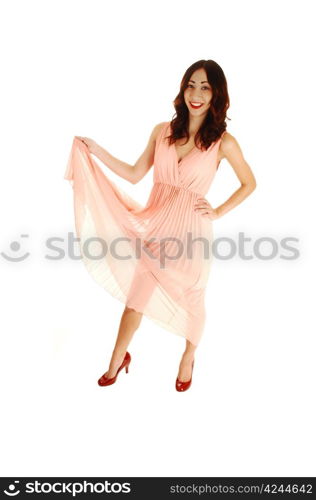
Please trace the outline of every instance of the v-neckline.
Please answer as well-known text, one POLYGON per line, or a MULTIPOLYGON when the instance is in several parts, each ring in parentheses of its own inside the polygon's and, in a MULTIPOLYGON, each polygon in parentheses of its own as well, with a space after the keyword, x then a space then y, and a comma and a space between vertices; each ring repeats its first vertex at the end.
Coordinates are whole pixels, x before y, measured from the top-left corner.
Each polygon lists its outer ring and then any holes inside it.
POLYGON ((177 165, 180 166, 181 163, 188 157, 197 149, 195 145, 186 155, 185 155, 179 160, 177 152, 175 145, 175 143, 172 144, 172 145, 174 149, 175 155, 177 161, 177 165))
MULTIPOLYGON (((177 166, 180 166, 181 163, 195 151, 198 149, 195 144, 194 147, 180 160, 179 160, 177 152, 175 145, 175 141, 172 145, 173 149, 177 164, 177 166)), ((169 123, 169 132, 170 130, 170 121, 169 123)))

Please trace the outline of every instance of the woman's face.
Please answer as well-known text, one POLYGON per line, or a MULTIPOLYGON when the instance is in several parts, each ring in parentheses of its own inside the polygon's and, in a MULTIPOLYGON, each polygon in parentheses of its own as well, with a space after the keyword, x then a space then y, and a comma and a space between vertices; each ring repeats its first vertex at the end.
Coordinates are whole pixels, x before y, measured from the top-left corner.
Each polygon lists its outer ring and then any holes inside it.
POLYGON ((211 87, 207 80, 207 76, 204 68, 200 68, 193 73, 190 78, 188 82, 187 87, 184 91, 184 96, 185 102, 188 108, 190 113, 194 116, 201 116, 207 113, 209 108, 212 97, 212 92, 211 87))

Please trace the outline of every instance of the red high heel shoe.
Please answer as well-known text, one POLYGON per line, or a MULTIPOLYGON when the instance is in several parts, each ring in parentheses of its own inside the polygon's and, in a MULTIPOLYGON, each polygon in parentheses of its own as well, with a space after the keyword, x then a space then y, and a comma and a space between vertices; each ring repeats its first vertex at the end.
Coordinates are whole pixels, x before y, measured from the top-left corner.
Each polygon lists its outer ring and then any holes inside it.
POLYGON ((98 384, 101 386, 107 386, 115 383, 118 375, 121 370, 125 367, 126 373, 128 373, 128 368, 131 360, 131 356, 127 351, 124 358, 124 359, 122 363, 118 369, 116 374, 114 377, 110 378, 106 377, 105 374, 101 376, 102 377, 98 380, 98 384))
MULTIPOLYGON (((178 377, 177 377, 175 386, 177 391, 180 392, 186 391, 191 386, 192 380, 192 376, 191 374, 191 379, 188 381, 184 382, 179 380, 178 377)), ((193 374, 194 361, 193 359, 192 366, 192 372, 193 374)))

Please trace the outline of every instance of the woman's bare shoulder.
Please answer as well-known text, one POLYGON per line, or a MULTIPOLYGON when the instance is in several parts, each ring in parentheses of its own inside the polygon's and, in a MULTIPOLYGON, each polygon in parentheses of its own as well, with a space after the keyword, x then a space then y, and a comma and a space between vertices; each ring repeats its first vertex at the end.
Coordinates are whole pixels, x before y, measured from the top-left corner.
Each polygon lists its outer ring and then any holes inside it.
POLYGON ((159 133, 165 126, 166 126, 168 122, 161 122, 157 124, 154 129, 156 130, 159 135, 159 133))
POLYGON ((151 140, 155 143, 157 139, 162 131, 162 129, 166 126, 168 122, 161 122, 154 126, 151 135, 151 140))
POLYGON ((220 146, 218 152, 218 161, 221 161, 229 152, 230 151, 237 147, 239 147, 238 143, 236 139, 232 134, 227 131, 223 134, 222 140, 221 138, 220 146))

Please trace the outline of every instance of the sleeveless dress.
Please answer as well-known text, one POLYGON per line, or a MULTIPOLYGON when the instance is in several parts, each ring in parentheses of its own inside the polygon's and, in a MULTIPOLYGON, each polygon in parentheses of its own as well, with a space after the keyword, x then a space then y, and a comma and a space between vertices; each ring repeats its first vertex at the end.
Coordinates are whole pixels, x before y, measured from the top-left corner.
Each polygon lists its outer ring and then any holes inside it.
POLYGON ((74 138, 64 178, 70 181, 73 189, 76 233, 78 238, 81 257, 88 271, 98 284, 124 304, 140 312, 163 328, 185 338, 197 346, 204 330, 206 316, 205 301, 205 292, 212 260, 212 243, 213 239, 212 220, 194 211, 195 201, 207 194, 217 170, 217 154, 223 135, 204 152, 195 147, 178 162, 175 144, 169 145, 165 137, 171 133, 170 122, 165 122, 156 140, 153 169, 153 184, 147 203, 143 206, 110 180, 95 161, 86 146, 81 140, 74 138))

